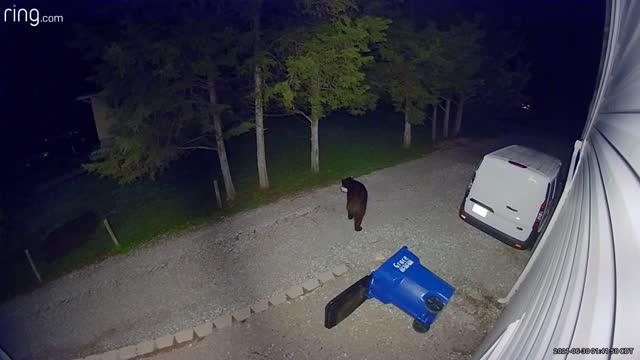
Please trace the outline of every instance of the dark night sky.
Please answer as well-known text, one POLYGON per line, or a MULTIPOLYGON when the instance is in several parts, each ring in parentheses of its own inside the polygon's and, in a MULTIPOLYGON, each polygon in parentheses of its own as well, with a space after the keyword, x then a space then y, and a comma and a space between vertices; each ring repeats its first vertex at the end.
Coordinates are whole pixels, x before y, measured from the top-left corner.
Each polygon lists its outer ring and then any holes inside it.
POLYGON ((5 62, 0 85, 7 90, 2 95, 2 111, 3 133, 16 151, 15 155, 28 154, 29 150, 37 148, 39 143, 46 137, 54 136, 60 132, 79 127, 90 128, 90 108, 79 103, 73 99, 89 89, 84 80, 88 72, 87 65, 80 61, 80 55, 69 50, 65 45, 71 25, 81 14, 80 8, 71 5, 74 1, 51 0, 44 3, 37 1, 16 1, 17 7, 26 9, 37 8, 41 15, 63 15, 65 22, 61 24, 43 24, 33 27, 25 23, 0 23, 0 34, 4 40, 2 53, 5 62))
POLYGON ((567 119, 569 128, 582 127, 594 89, 600 59, 605 9, 605 2, 592 0, 580 1, 556 1, 544 0, 524 2, 520 9, 523 15, 523 30, 527 37, 527 47, 526 51, 532 62, 532 77, 527 90, 534 98, 534 104, 545 113, 559 112, 576 118, 567 119), (542 14, 540 9, 546 9, 542 14))
MULTIPOLYGON (((87 14, 92 12, 94 0, 76 1, 49 0, 45 2, 39 1, 16 0, 18 7, 39 9, 40 14, 65 15, 64 24, 41 24, 35 28, 23 23, 0 23, 0 35, 3 40, 0 53, 4 61, 0 78, 0 129, 2 136, 3 154, 7 154, 6 149, 13 149, 12 153, 27 153, 43 138, 68 129, 79 129, 93 137, 90 108, 73 99, 91 89, 83 80, 89 73, 89 67, 80 60, 81 55, 64 47, 68 31, 73 23, 91 21, 87 14)), ((501 1, 457 0, 456 5, 466 12, 481 11, 492 18, 492 24, 498 27, 508 27, 521 31, 526 37, 526 57, 533 62, 532 77, 526 92, 533 98, 534 107, 544 115, 541 122, 556 123, 560 117, 565 122, 562 130, 577 134, 582 127, 594 89, 595 78, 600 58, 605 1, 575 0, 568 1, 552 0, 501 1)))

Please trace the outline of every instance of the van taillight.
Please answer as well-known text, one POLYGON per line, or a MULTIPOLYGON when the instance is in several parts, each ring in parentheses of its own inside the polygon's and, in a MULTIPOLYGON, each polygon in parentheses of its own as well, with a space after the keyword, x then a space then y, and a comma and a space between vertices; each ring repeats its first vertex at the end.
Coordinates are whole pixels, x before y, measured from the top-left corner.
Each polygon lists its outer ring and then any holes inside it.
POLYGON ((542 221, 543 214, 546 208, 546 199, 541 205, 535 221, 533 225, 533 230, 536 231, 537 231, 540 225, 541 219, 542 221))
POLYGON ((476 173, 474 172, 473 176, 466 190, 465 194, 465 198, 469 195, 472 185, 475 179, 476 173))

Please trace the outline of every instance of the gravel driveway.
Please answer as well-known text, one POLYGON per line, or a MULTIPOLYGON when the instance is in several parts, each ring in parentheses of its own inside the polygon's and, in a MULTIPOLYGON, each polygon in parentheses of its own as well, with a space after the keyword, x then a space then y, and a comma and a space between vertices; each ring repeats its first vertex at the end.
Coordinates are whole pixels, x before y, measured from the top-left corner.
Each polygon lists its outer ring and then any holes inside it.
POLYGON ((477 163, 485 152, 509 143, 502 139, 479 142, 437 151, 422 158, 358 178, 369 188, 369 204, 361 232, 355 233, 345 211, 346 195, 340 192, 339 184, 238 214, 221 222, 207 225, 183 234, 155 242, 125 255, 120 255, 70 274, 0 306, 0 342, 19 359, 65 359, 113 349, 181 330, 246 306, 297 284, 340 263, 363 265, 379 252, 392 253, 405 244, 418 255, 426 266, 457 287, 472 287, 489 297, 504 297, 526 263, 530 253, 511 249, 458 219, 457 211, 466 186, 477 163))
POLYGON ((417 359, 424 360, 469 360, 493 325, 500 310, 493 299, 483 297, 478 291, 471 288, 457 288, 455 295, 426 335, 417 333, 411 327, 412 319, 396 307, 383 304, 375 300, 368 300, 339 325, 329 330, 324 327, 324 306, 336 295, 381 263, 373 263, 368 267, 355 268, 311 293, 258 314, 253 314, 247 321, 222 329, 216 329, 205 339, 169 351, 159 352, 147 359, 152 360, 257 360, 271 359, 320 360, 350 359, 361 360, 417 359))

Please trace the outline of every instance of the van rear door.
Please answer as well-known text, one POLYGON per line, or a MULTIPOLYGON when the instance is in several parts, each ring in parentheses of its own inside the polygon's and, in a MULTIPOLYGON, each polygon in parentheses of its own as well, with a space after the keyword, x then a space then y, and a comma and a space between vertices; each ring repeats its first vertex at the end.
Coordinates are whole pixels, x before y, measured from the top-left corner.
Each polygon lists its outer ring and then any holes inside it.
POLYGON ((489 157, 484 159, 477 171, 476 178, 465 204, 465 212, 471 215, 492 227, 524 242, 530 234, 540 206, 545 199, 545 194, 547 186, 545 179, 540 175, 519 164, 489 157))

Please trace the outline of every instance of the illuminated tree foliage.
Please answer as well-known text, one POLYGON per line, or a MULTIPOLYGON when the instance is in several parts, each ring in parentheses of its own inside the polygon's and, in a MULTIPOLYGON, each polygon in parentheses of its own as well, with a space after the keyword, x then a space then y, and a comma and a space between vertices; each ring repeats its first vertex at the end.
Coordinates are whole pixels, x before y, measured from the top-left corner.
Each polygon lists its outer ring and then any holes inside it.
POLYGON ((234 122, 230 105, 221 101, 218 89, 228 73, 232 72, 237 62, 237 49, 246 45, 233 29, 222 28, 208 19, 204 12, 200 15, 192 13, 185 22, 177 21, 161 25, 128 23, 120 40, 105 47, 96 79, 112 110, 111 116, 115 121, 111 131, 114 143, 99 150, 94 154, 92 163, 85 165, 89 170, 127 182, 147 176, 153 178, 164 170, 175 160, 193 150, 212 150, 217 152, 228 199, 235 198, 235 191, 229 169, 224 139, 248 131, 254 126, 249 122, 234 122))
POLYGON ((284 75, 282 80, 270 85, 266 90, 267 97, 292 112, 301 116, 308 121, 311 129, 311 171, 316 174, 320 170, 319 161, 318 122, 331 112, 340 109, 347 109, 354 114, 360 114, 375 107, 377 96, 370 88, 366 81, 364 66, 374 60, 369 46, 385 41, 388 23, 385 19, 365 16, 353 19, 346 17, 339 18, 313 26, 309 29, 298 28, 289 32, 283 46, 281 64, 284 75))
POLYGON ((408 21, 395 21, 389 32, 389 40, 379 47, 379 60, 369 70, 372 86, 384 94, 388 95, 396 110, 404 115, 404 126, 403 147, 409 148, 411 144, 411 133, 412 125, 423 124, 426 116, 425 112, 427 104, 433 104, 437 101, 438 73, 442 59, 442 47, 438 31, 433 27, 428 27, 418 32, 408 21))

